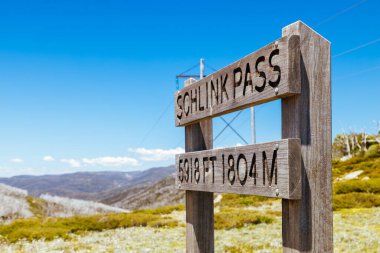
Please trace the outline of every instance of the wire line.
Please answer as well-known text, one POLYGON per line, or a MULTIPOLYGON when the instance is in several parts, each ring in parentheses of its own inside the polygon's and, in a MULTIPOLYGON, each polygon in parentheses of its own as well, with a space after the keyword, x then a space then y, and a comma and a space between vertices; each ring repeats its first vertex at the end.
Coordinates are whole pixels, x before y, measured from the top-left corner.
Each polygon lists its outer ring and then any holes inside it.
MULTIPOLYGON (((240 110, 235 116, 229 123, 226 123, 226 125, 213 140, 214 142, 226 129, 226 128, 230 126, 232 128, 230 125, 241 113, 244 110, 240 110)), ((226 122, 223 117, 219 117, 225 122, 226 122)))
POLYGON ((227 125, 228 126, 232 129, 235 134, 239 136, 237 137, 241 137, 239 138, 244 142, 246 143, 244 144, 248 144, 248 143, 234 128, 229 124, 231 123, 228 123, 222 116, 221 118, 227 125))
POLYGON ((336 54, 332 56, 334 58, 342 56, 358 50, 366 47, 377 43, 380 42, 380 38, 377 39, 369 42, 368 42, 353 48, 340 53, 336 54))
POLYGON ((165 109, 157 119, 155 122, 149 130, 142 139, 141 143, 140 141, 140 147, 145 142, 147 138, 155 128, 161 120, 166 113, 167 113, 168 109, 172 106, 174 102, 173 103, 172 99, 165 109))
POLYGON ((375 67, 365 69, 357 72, 342 76, 340 76, 336 78, 334 78, 334 82, 335 81, 343 79, 350 77, 357 76, 357 75, 369 72, 373 72, 372 71, 380 69, 380 65, 375 67))
POLYGON ((358 2, 357 2, 349 7, 340 11, 337 13, 321 21, 315 25, 315 27, 319 26, 328 22, 345 13, 361 5, 366 2, 367 2, 367 0, 363 0, 358 2))
POLYGON ((199 63, 195 65, 181 73, 178 75, 182 75, 190 71, 199 66, 199 63))

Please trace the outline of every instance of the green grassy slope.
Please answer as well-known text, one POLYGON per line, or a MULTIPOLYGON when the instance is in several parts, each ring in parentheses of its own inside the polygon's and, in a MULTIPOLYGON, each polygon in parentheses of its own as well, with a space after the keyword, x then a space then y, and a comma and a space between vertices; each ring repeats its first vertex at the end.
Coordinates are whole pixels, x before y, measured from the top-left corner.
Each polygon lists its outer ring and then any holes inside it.
POLYGON ((334 182, 333 208, 336 210, 347 208, 363 208, 376 207, 380 206, 380 145, 371 145, 367 152, 358 155, 346 161, 341 161, 337 160, 333 162, 333 176, 334 182), (341 180, 346 174, 361 171, 363 172, 356 178, 351 180, 341 180))

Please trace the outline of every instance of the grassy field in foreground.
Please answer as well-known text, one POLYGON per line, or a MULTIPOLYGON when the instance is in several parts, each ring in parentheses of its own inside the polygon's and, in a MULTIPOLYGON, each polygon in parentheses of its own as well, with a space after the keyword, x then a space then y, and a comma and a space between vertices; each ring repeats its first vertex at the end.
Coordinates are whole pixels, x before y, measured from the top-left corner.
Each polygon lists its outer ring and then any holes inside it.
MULTIPOLYGON (((184 225, 177 219, 175 219, 170 216, 173 212, 184 211, 183 205, 173 206, 154 209, 137 211, 130 213, 109 214, 89 216, 77 216, 65 218, 45 218, 23 219, 17 220, 7 225, 0 226, 0 239, 4 243, 14 243, 20 240, 25 240, 30 241, 42 239, 47 240, 52 240, 58 237, 64 239, 71 239, 74 234, 81 234, 93 231, 100 231, 121 228, 140 227, 163 228, 171 228, 184 225)), ((239 228, 249 224, 272 223, 279 212, 271 212, 265 213, 253 210, 237 209, 230 209, 215 213, 215 229, 226 229, 239 228)))
MULTIPOLYGON (((47 252, 153 252, 157 253, 164 252, 184 252, 185 246, 185 228, 181 226, 171 228, 139 227, 123 228, 72 235, 71 239, 65 240, 58 238, 50 241, 40 240, 35 240, 31 242, 22 240, 12 244, 0 243, 0 252, 18 252, 22 253, 47 252)), ((367 209, 353 209, 341 210, 334 213, 334 244, 335 252, 368 253, 379 252, 380 246, 380 208, 371 208, 367 209)), ((253 252, 257 252, 261 253, 268 252, 281 252, 281 218, 276 216, 271 223, 251 224, 247 224, 239 228, 225 229, 220 229, 215 231, 215 240, 216 252, 244 253, 253 252)), ((182 223, 184 218, 184 211, 175 211, 169 216, 181 223, 182 223)), ((278 202, 272 205, 274 209, 278 208, 278 202)))

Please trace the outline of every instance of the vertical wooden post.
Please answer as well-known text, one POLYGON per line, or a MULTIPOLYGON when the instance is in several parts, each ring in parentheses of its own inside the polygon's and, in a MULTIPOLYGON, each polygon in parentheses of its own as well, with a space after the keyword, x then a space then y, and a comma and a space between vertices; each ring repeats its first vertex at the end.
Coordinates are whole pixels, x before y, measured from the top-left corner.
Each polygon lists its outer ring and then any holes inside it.
POLYGON ((283 224, 283 252, 311 252, 316 253, 333 252, 333 224, 332 201, 331 137, 331 77, 330 42, 325 39, 303 23, 299 21, 283 28, 283 36, 300 35, 301 90, 301 94, 287 98, 282 100, 282 138, 300 138, 302 147, 302 199, 297 201, 291 200, 282 200, 283 224))
MULTIPOLYGON (((214 216, 213 197, 213 193, 211 192, 186 191, 186 253, 214 253, 214 216)), ((208 119, 185 127, 185 151, 187 152, 204 150, 208 149, 212 149, 213 142, 212 125, 212 119, 208 119)))

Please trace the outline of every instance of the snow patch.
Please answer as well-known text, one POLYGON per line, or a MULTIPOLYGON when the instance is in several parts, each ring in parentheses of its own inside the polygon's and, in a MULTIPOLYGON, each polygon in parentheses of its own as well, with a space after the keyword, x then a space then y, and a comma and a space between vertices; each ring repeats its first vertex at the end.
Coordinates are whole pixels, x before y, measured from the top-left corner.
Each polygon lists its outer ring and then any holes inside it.
POLYGON ((344 176, 343 176, 342 180, 348 180, 357 179, 358 176, 364 172, 363 170, 359 170, 357 171, 356 171, 349 173, 344 176))

